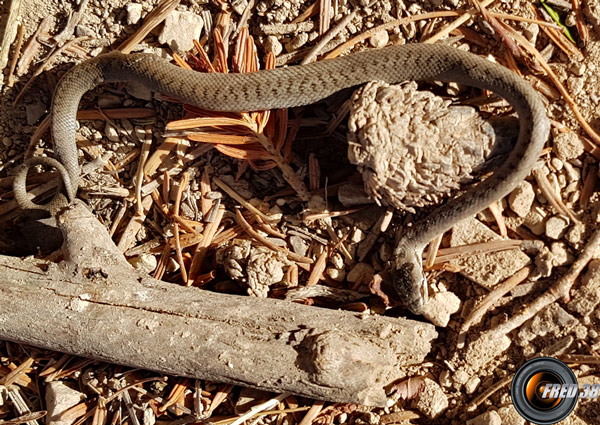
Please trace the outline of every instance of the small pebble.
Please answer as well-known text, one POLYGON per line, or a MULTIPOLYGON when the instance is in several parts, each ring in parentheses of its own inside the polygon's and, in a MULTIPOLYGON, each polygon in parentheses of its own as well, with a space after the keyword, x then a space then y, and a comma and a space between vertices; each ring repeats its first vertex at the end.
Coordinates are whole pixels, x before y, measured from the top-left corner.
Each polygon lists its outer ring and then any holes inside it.
POLYGON ((332 279, 339 282, 343 281, 346 275, 345 270, 332 267, 328 267, 327 269, 326 267, 325 273, 332 279))
POLYGON ((459 370, 454 373, 452 377, 454 382, 460 385, 461 386, 465 384, 467 382, 470 377, 464 370, 459 370))
POLYGON ((171 273, 178 271, 180 267, 178 261, 177 263, 176 259, 171 257, 168 261, 166 266, 166 270, 171 273))
POLYGON ((72 420, 66 419, 62 419, 61 415, 74 406, 86 399, 86 394, 71 388, 61 380, 49 382, 45 385, 45 399, 48 412, 46 419, 46 423, 54 425, 68 425, 72 423, 72 420))
POLYGON ((519 425, 525 425, 525 420, 516 410, 512 404, 507 405, 498 409, 498 413, 501 418, 502 424, 519 425))
POLYGON ((337 269, 342 269, 344 266, 344 261, 342 257, 339 253, 335 253, 335 254, 331 256, 330 261, 333 266, 337 269))
POLYGON ((574 95, 574 96, 579 94, 584 88, 586 83, 584 78, 582 77, 569 77, 567 80, 567 84, 570 94, 574 95))
POLYGON ((429 302, 424 306, 423 316, 436 326, 445 327, 448 325, 451 315, 455 313, 460 309, 461 301, 453 292, 438 292, 429 297, 429 302))
POLYGON ((579 77, 581 77, 585 74, 586 68, 586 67, 585 63, 572 63, 574 64, 570 67, 570 71, 575 75, 579 77))
POLYGON ((289 42, 285 44, 286 51, 288 52, 292 52, 298 49, 304 45, 308 40, 308 34, 306 33, 301 33, 293 37, 289 42))
POLYGON ((77 25, 75 28, 75 35, 78 37, 94 37, 94 35, 95 35, 93 30, 86 26, 81 25, 77 25))
POLYGON ((545 227, 545 233, 547 237, 557 240, 561 238, 565 233, 569 225, 569 223, 567 219, 561 216, 554 216, 549 218, 546 222, 545 227))
POLYGON ((509 194, 508 201, 511 210, 521 217, 526 217, 530 210, 532 205, 535 198, 535 193, 532 185, 529 182, 525 181, 509 194))
POLYGON ((135 257, 128 258, 128 262, 134 266, 134 268, 140 272, 147 274, 152 273, 156 269, 157 265, 157 260, 155 256, 150 254, 142 254, 135 257))
POLYGON ((130 25, 134 25, 138 23, 139 22, 141 18, 142 8, 142 4, 138 3, 130 3, 126 5, 127 17, 127 24, 130 25))
POLYGON ((377 32, 370 37, 369 42, 372 47, 377 48, 381 48, 386 46, 389 40, 389 36, 387 31, 383 30, 377 32))
POLYGON ((308 250, 308 245, 305 240, 298 236, 294 235, 292 235, 289 239, 289 243, 292 248, 293 252, 297 254, 302 256, 306 255, 306 254, 308 250))
POLYGON ((452 386, 451 374, 449 370, 445 369, 440 374, 438 378, 439 382, 442 387, 448 388, 452 386))
POLYGON ((158 39, 159 43, 168 44, 171 49, 176 52, 183 53, 194 48, 193 40, 199 40, 204 24, 202 17, 191 12, 172 11, 165 20, 163 28, 158 39))
POLYGON ((584 238, 586 231, 586 226, 582 223, 575 223, 567 233, 565 237, 565 240, 576 249, 578 249, 585 242, 584 238))
POLYGON ((434 381, 426 377, 425 382, 424 389, 416 395, 412 402, 412 406, 418 410, 430 419, 433 419, 440 416, 448 407, 448 400, 446 395, 440 386, 434 381))
POLYGON ((544 221, 546 216, 546 212, 539 207, 531 210, 527 215, 523 224, 533 233, 538 236, 543 234, 545 230, 545 225, 544 221))
POLYGON ((568 265, 572 260, 572 255, 570 255, 566 245, 564 242, 553 242, 550 249, 553 259, 553 265, 558 267, 568 265))
POLYGON ((104 133, 108 140, 113 142, 117 142, 120 140, 119 137, 117 129, 111 122, 107 121, 105 125, 104 133))
POLYGON ((558 133, 553 139, 553 152, 560 160, 566 161, 578 157, 583 154, 584 150, 583 144, 577 134, 573 132, 558 133))
POLYGON ((364 232, 360 229, 359 228, 355 228, 351 236, 351 242, 354 243, 358 243, 364 240, 365 236, 364 232))
POLYGON ((560 171, 563 167, 563 161, 555 157, 552 157, 551 162, 552 165, 556 171, 560 171))
POLYGON ((570 182, 577 182, 581 180, 581 169, 582 168, 573 166, 570 162, 565 162, 564 165, 564 173, 565 171, 567 177, 570 182))
POLYGON ((271 53, 276 56, 278 56, 282 53, 283 47, 276 36, 270 36, 267 37, 264 43, 264 48, 267 53, 271 53))
POLYGON ((471 376, 467 382, 466 382, 464 387, 467 394, 473 394, 479 385, 481 381, 479 377, 477 376, 471 376))

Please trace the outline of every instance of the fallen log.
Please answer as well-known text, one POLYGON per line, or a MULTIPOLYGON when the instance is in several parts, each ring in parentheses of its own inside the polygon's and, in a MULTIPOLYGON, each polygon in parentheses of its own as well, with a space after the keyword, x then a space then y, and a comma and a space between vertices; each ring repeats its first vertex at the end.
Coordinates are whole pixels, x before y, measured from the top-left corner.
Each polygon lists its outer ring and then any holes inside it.
POLYGON ((65 262, 58 264, 38 259, 0 256, 0 338, 72 354, 174 375, 192 377, 340 402, 382 406, 385 402, 385 390, 392 382, 405 376, 407 366, 420 364, 430 350, 432 340, 437 336, 433 325, 410 320, 377 316, 361 316, 354 313, 306 306, 285 301, 219 294, 191 287, 184 287, 140 276, 120 258, 103 226, 80 204, 59 216, 59 226, 65 233, 65 262))

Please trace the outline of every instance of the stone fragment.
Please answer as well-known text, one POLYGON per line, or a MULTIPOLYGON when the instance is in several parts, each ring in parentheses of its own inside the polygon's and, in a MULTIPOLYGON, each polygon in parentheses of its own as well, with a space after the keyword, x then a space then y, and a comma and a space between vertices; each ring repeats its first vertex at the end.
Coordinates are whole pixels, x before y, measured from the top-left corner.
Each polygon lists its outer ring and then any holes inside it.
POLYGON ((561 239, 564 235, 569 225, 568 219, 562 216, 557 215, 549 218, 545 224, 545 232, 546 236, 552 239, 557 240, 561 239))
POLYGON ((544 234, 545 228, 545 221, 546 215, 545 211, 540 208, 533 208, 527 215, 523 223, 531 232, 538 236, 544 234))
MULTIPOLYGON (((514 249, 499 252, 474 255, 461 259, 455 261, 461 269, 461 274, 473 281, 485 287, 492 287, 512 275, 526 265, 530 263, 530 258, 519 249, 514 249)), ((474 218, 471 218, 458 223, 453 227, 450 245, 454 247, 468 244, 486 242, 496 240, 501 240, 503 239, 486 226, 474 218)))
POLYGON ((585 237, 587 231, 586 227, 584 223, 575 223, 566 234, 565 239, 568 243, 576 249, 580 249, 585 242, 586 242, 585 237))
POLYGON ((584 150, 583 143, 577 134, 573 132, 567 132, 563 133, 560 133, 553 137, 553 152, 560 160, 567 161, 576 158, 583 154, 584 150))
POLYGON ((552 254, 553 260, 553 265, 558 267, 565 266, 573 262, 573 256, 569 252, 567 246, 564 242, 553 242, 550 249, 552 254))
POLYGON ((166 44, 175 52, 180 53, 184 53, 194 47, 193 40, 199 40, 204 23, 202 17, 187 11, 173 11, 165 20, 163 28, 158 39, 159 43, 166 44))
POLYGON ((138 3, 128 3, 126 7, 127 17, 127 24, 130 25, 134 25, 138 23, 141 18, 142 8, 142 4, 138 3))
POLYGON ((287 43, 285 45, 286 51, 291 52, 292 52, 298 49, 303 46, 307 42, 309 37, 307 33, 299 33, 294 37, 287 43))
POLYGON ((532 205, 535 198, 535 194, 532 184, 524 180, 516 189, 511 192, 508 198, 508 202, 511 210, 521 217, 526 217, 530 210, 532 205))
POLYGON ((475 375, 470 377, 468 381, 466 382, 464 387, 467 394, 473 394, 481 382, 481 380, 477 375, 476 377, 475 375))
POLYGON ((388 43, 389 39, 389 35, 387 31, 386 30, 382 30, 377 32, 370 37, 369 42, 372 47, 376 48, 380 48, 385 47, 388 43))
POLYGON ((271 36, 267 37, 264 44, 264 48, 267 53, 271 53, 275 56, 277 56, 281 54, 283 49, 283 47, 276 36, 271 36))
POLYGON ((291 235, 289 239, 290 246, 292 247, 293 252, 299 255, 305 256, 308 250, 308 245, 306 241, 300 237, 295 235, 291 235))
POLYGON ((148 274, 153 272, 157 266, 157 260, 155 256, 151 254, 141 254, 141 255, 129 258, 128 257, 128 262, 133 265, 135 269, 142 273, 148 274))
POLYGON ((96 35, 92 29, 87 26, 81 25, 77 25, 75 28, 75 35, 78 37, 93 37, 96 35))
POLYGON ((512 345, 512 339, 504 335, 499 337, 492 338, 486 337, 480 337, 470 342, 467 346, 467 352, 460 354, 460 363, 453 375, 453 379, 457 385, 455 387, 458 389, 467 382, 470 377, 477 373, 486 365, 495 358, 505 351, 512 345))
POLYGON ((336 252, 331 256, 329 260, 332 265, 336 268, 341 270, 344 266, 344 262, 343 258, 340 254, 336 252))
POLYGON ((466 384, 466 383, 470 377, 466 371, 462 370, 458 370, 453 374, 452 378, 453 382, 454 382, 462 386, 462 385, 466 384))
POLYGON ((332 267, 328 267, 327 269, 326 267, 325 273, 332 279, 339 282, 343 281, 346 275, 345 270, 332 267))
POLYGON ((439 292, 430 296, 428 303, 424 306, 423 316, 436 326, 443 327, 447 327, 451 315, 455 313, 459 310, 461 303, 460 299, 452 292, 439 292))
POLYGON ((426 377, 424 385, 424 389, 412 400, 412 407, 418 410, 430 419, 433 419, 441 415, 448 407, 448 399, 441 387, 434 381, 426 377))
POLYGON ((117 142, 120 140, 117 128, 109 121, 106 121, 105 126, 104 133, 108 140, 112 142, 117 142))
POLYGON ((45 389, 45 405, 47 410, 46 425, 71 425, 74 420, 67 418, 61 420, 61 415, 70 408, 78 404, 87 398, 84 394, 71 388, 62 381, 51 381, 46 384, 45 389))

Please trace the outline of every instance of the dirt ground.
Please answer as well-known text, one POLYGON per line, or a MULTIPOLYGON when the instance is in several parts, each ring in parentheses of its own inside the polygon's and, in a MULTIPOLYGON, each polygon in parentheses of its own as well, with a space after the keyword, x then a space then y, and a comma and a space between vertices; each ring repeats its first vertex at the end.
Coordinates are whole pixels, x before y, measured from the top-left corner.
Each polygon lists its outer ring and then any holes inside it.
MULTIPOLYGON (((348 92, 311 107, 253 115, 227 114, 214 116, 268 122, 264 135, 278 148, 266 151, 255 128, 221 125, 218 130, 166 130, 167 123, 206 113, 174 103, 140 86, 104 85, 84 95, 81 106, 90 116, 79 121, 80 165, 92 163, 80 184, 79 195, 108 229, 130 263, 148 275, 176 284, 187 283, 218 292, 284 299, 322 307, 346 309, 364 315, 404 316, 433 323, 440 334, 425 362, 406 372, 417 380, 390 386, 388 408, 374 408, 290 397, 276 405, 280 411, 261 415, 245 423, 380 423, 525 424, 510 402, 510 380, 521 364, 538 355, 558 357, 571 367, 581 383, 600 384, 600 253, 597 229, 599 220, 600 100, 600 3, 588 0, 576 12, 568 0, 547 1, 567 25, 574 44, 552 20, 544 25, 515 18, 546 20, 542 5, 518 0, 501 0, 487 7, 493 16, 477 13, 440 41, 470 51, 519 71, 543 96, 552 125, 551 136, 532 174, 509 196, 441 237, 437 260, 427 263, 431 307, 423 318, 400 307, 386 308, 375 284, 389 278, 397 231, 431 211, 431 205, 482 178, 482 173, 462 176, 466 164, 454 162, 447 184, 434 172, 418 192, 391 187, 388 172, 404 166, 390 145, 368 152, 361 128, 381 92, 372 89, 350 107, 348 92), (191 236, 184 227, 195 227, 208 241, 206 255, 197 270, 191 271, 197 241, 174 250, 163 249, 172 238, 191 236), (150 155, 145 163, 144 200, 149 206, 141 226, 133 225, 138 203, 136 173, 147 146, 150 155), (241 204, 248 211, 262 239, 257 241, 236 227, 235 211, 241 204), (309 268, 264 245, 263 240, 313 261, 309 268), (261 213, 278 221, 273 228, 256 222, 261 213), (122 111, 109 119, 101 110, 128 107, 130 115, 122 111), (161 157, 165 138, 176 138, 177 144, 161 157), (508 40, 535 46, 538 56, 508 40), (551 295, 570 287, 570 299, 551 295), (535 315, 522 323, 524 305, 535 315), (175 225, 174 207, 185 226, 175 225), (383 196, 375 204, 373 192, 383 196)), ((322 2, 314 7, 312 0, 182 0, 166 19, 135 45, 132 51, 152 53, 172 60, 174 52, 194 67, 203 60, 185 55, 197 39, 217 70, 239 71, 235 43, 249 33, 247 53, 264 68, 268 52, 274 56, 273 66, 297 65, 331 30, 341 30, 324 45, 317 58, 371 30, 370 36, 352 43, 343 53, 425 40, 439 33, 472 5, 464 0, 322 2), (399 25, 395 20, 434 12, 453 12, 399 25)), ((31 63, 25 67, 21 56, 11 85, 9 73, 16 46, 12 42, 2 80, 0 103, 0 253, 11 255, 47 255, 57 247, 50 241, 42 253, 30 244, 12 196, 12 172, 26 157, 53 153, 49 130, 39 131, 50 110, 53 90, 62 75, 76 63, 120 47, 145 21, 161 1, 21 1, 19 19, 22 25, 22 50, 31 52, 31 63)), ((73 406, 69 424, 131 380, 155 374, 0 341, 0 422, 24 415, 4 390, 6 376, 33 356, 14 384, 32 412, 48 411, 48 423, 64 423, 50 416, 73 406)), ((450 125, 459 122, 445 157, 463 158, 459 151, 490 151, 480 140, 495 132, 482 124, 493 116, 507 117, 506 138, 514 137, 516 124, 506 101, 454 84, 422 84, 418 88, 431 91, 423 99, 410 88, 381 90, 407 104, 380 134, 395 132, 391 140, 410 145, 427 138, 427 152, 438 149, 450 125), (421 101, 444 112, 435 117, 445 126, 438 130, 421 101), (417 114, 423 121, 418 129, 394 125, 417 114), (469 119, 477 134, 458 135, 469 119)), ((143 384, 143 390, 126 392, 106 406, 104 419, 90 414, 86 423, 231 423, 253 405, 277 396, 236 386, 171 377, 168 382, 143 384)), ((583 399, 563 424, 597 424, 600 401, 583 399)), ((3 31, 12 1, 0 0, 3 31)), ((33 187, 49 179, 48 169, 41 177, 30 181, 33 187)), ((15 30, 5 36, 17 40, 15 30)))

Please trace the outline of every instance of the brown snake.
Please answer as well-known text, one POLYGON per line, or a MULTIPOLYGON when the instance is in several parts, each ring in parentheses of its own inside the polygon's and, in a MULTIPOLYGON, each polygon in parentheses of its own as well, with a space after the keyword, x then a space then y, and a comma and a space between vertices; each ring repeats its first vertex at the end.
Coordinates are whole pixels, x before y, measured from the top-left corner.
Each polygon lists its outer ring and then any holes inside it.
POLYGON ((125 55, 117 52, 102 55, 79 64, 67 72, 56 87, 52 107, 52 131, 55 155, 58 161, 33 159, 18 172, 14 187, 15 198, 23 209, 56 207, 57 197, 43 207, 33 203, 25 187, 27 169, 34 163, 49 164, 59 169, 67 197, 71 200, 75 199, 79 178, 78 154, 75 139, 77 110, 82 95, 102 83, 135 81, 153 90, 207 110, 239 112, 293 107, 315 103, 343 89, 377 80, 393 83, 414 80, 454 82, 489 90, 506 99, 518 114, 520 125, 518 141, 503 165, 490 177, 440 206, 425 218, 416 222, 402 234, 395 250, 394 269, 394 287, 400 300, 414 313, 421 313, 427 297, 426 285, 422 269, 422 255, 424 247, 439 234, 448 230, 456 223, 473 215, 510 193, 528 175, 537 159, 549 135, 549 122, 541 98, 528 83, 509 69, 467 52, 439 44, 410 44, 362 52, 335 59, 298 66, 238 74, 202 73, 180 68, 152 55, 144 54, 125 55))

